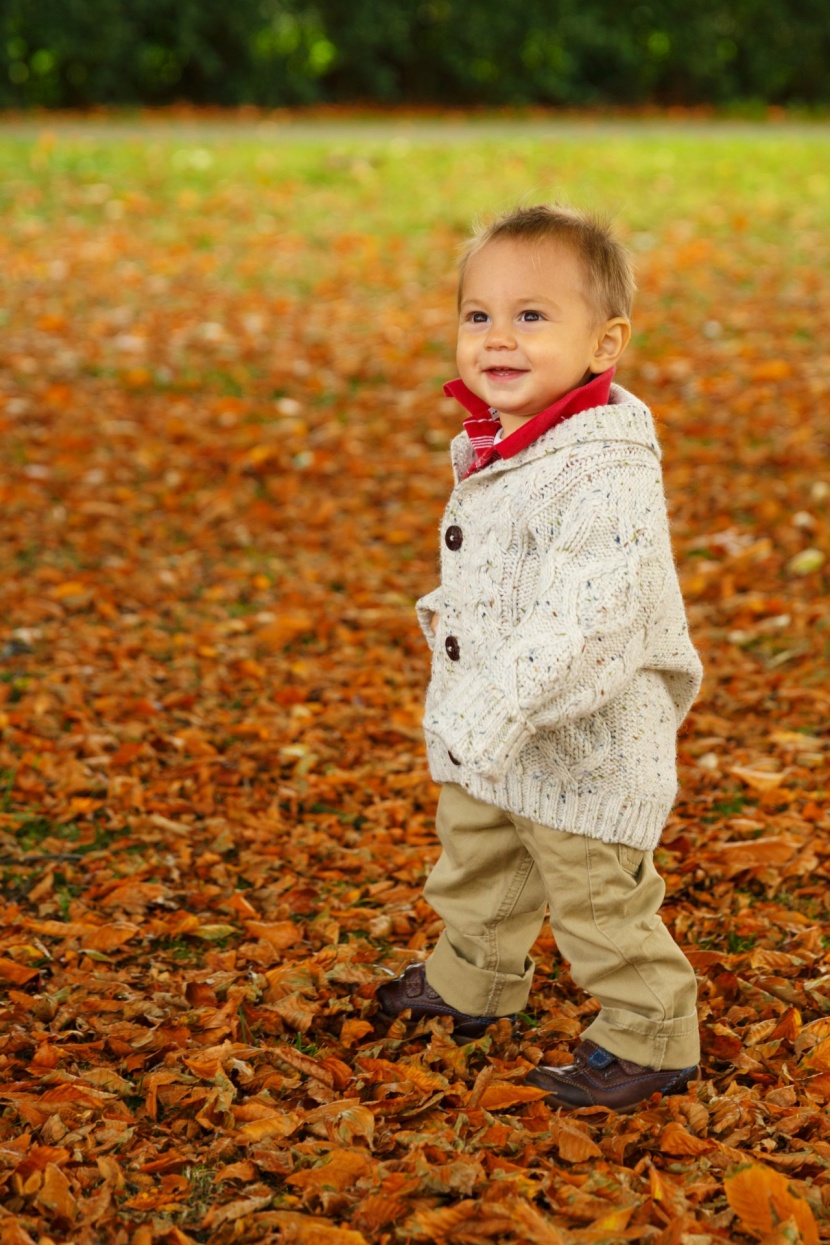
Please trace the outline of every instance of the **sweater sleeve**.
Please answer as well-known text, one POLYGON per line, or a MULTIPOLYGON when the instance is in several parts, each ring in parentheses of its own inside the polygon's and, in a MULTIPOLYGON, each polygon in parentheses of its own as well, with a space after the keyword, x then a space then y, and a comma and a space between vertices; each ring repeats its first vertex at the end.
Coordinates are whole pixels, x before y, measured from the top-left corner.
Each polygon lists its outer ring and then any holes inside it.
POLYGON ((560 497, 541 506, 530 518, 530 531, 541 557, 533 599, 511 634, 479 656, 471 679, 461 669, 440 705, 438 734, 457 761, 494 782, 503 777, 517 753, 537 728, 547 728, 596 712, 618 695, 647 660, 650 627, 659 613, 673 565, 659 462, 648 452, 633 450, 623 463, 618 456, 597 459, 580 472, 580 481, 564 510, 560 497))

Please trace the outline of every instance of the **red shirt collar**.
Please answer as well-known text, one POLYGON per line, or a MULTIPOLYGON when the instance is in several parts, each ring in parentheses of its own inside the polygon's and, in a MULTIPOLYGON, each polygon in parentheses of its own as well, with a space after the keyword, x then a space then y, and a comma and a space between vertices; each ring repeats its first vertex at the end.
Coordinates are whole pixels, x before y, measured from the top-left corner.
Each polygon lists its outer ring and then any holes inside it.
POLYGON ((484 401, 473 393, 460 378, 444 384, 444 394, 455 399, 472 415, 463 424, 473 448, 476 457, 467 475, 474 473, 498 458, 509 459, 530 445, 552 428, 584 410, 608 404, 615 369, 612 367, 572 390, 529 420, 494 447, 493 441, 502 425, 484 401))

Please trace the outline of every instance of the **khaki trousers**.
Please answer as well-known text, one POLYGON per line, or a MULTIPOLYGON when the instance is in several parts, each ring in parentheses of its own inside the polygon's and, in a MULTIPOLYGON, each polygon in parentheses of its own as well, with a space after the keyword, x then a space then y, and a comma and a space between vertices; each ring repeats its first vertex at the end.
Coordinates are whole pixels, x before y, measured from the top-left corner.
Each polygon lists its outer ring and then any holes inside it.
POLYGON ((446 926, 426 966, 426 979, 448 1004, 468 1014, 500 1016, 525 1009, 535 966, 528 954, 543 924, 547 905, 559 952, 569 961, 573 980, 598 1000, 602 1009, 582 1035, 619 1057, 660 1070, 685 1068, 697 1063, 700 1055, 695 974, 658 915, 666 888, 654 867, 652 853, 557 830, 481 802, 455 784, 445 784, 440 795, 436 826, 443 851, 427 880, 424 895, 446 926))

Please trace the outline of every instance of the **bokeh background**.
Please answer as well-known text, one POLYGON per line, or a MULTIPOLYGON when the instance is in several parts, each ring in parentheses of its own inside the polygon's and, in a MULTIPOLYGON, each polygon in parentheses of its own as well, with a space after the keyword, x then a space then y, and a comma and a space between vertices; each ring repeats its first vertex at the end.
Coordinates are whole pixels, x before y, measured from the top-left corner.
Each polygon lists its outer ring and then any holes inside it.
POLYGON ((623 4, 608 0, 528 0, 519 7, 500 0, 348 0, 181 0, 5 0, 0 18, 0 106, 88 106, 96 104, 165 104, 184 99, 201 104, 278 106, 341 101, 468 105, 740 105, 751 110, 770 105, 813 107, 829 103, 830 24, 824 0, 655 0, 623 4))

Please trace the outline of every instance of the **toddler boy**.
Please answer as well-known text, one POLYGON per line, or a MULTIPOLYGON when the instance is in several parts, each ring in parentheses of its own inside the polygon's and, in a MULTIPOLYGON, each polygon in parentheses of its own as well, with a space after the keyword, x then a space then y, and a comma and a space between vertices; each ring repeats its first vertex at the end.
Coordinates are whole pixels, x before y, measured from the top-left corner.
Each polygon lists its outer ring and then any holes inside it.
POLYGON ((451 447, 455 482, 442 523, 441 585, 417 603, 418 617, 434 655, 424 723, 431 774, 442 786, 436 822, 443 853, 428 878, 424 895, 446 926, 426 964, 411 965, 376 992, 385 1015, 451 1016, 456 1037, 478 1037, 500 1016, 514 1017, 527 1003, 534 966, 529 954, 549 906, 551 927, 574 980, 601 1004, 568 1066, 536 1068, 527 1080, 548 1090, 551 1105, 570 1108, 597 1104, 626 1111, 656 1092, 680 1092, 698 1072, 699 1044, 694 973, 658 916, 665 889, 651 858, 676 794, 675 735, 699 689, 702 667, 689 638, 670 542, 656 433, 648 407, 611 380, 629 339, 634 280, 625 250, 604 225, 570 208, 540 205, 508 213, 474 238, 460 263, 457 365, 461 377, 444 387, 470 414, 451 447))

